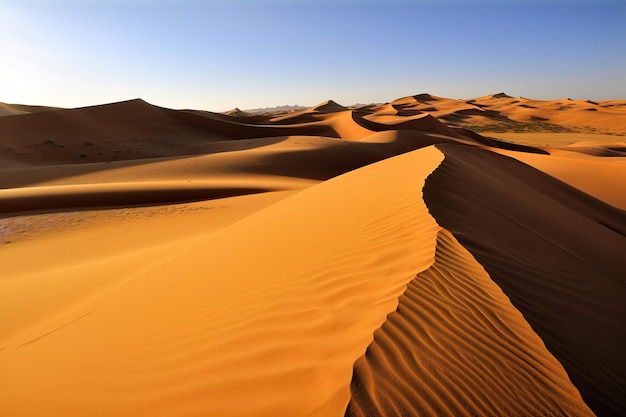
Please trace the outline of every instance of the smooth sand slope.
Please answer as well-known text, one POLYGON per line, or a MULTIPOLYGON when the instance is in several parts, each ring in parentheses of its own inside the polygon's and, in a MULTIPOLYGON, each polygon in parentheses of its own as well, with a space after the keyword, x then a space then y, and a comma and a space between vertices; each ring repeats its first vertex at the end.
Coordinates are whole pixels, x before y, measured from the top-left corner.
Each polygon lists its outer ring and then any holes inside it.
POLYGON ((544 172, 622 210, 626 210, 626 183, 626 157, 600 157, 578 152, 553 149, 551 155, 543 155, 520 152, 515 152, 499 149, 499 153, 512 157, 544 172))
POLYGON ((540 101, 498 94, 460 101, 422 93, 379 105, 345 107, 331 100, 306 109, 252 114, 236 109, 223 113, 163 108, 138 100, 74 109, 0 104, 0 416, 161 416, 520 415, 626 415, 624 347, 626 244, 626 142, 626 102, 540 101))

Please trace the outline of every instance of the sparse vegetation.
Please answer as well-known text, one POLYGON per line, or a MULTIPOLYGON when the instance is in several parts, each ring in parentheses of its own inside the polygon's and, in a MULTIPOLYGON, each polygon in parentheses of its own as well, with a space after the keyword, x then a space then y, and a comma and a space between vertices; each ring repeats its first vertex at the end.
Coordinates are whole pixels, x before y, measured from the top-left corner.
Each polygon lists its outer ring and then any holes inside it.
POLYGON ((518 122, 513 121, 509 122, 505 122, 482 125, 465 125, 464 128, 477 132, 496 132, 500 133, 513 132, 519 133, 532 132, 571 133, 576 132, 576 130, 556 124, 539 121, 533 122, 518 122))

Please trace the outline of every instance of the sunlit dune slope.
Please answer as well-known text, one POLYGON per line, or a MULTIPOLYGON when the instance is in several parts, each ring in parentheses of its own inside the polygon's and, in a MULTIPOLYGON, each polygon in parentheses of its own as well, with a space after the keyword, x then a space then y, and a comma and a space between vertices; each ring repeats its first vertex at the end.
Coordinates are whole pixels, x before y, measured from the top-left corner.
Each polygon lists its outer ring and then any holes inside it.
POLYGON ((161 244, 101 259, 50 269, 41 264, 41 270, 13 276, 1 284, 6 322, 39 295, 28 280, 60 281, 62 303, 29 325, 3 335, 0 354, 2 414, 13 415, 219 415, 342 415, 349 398, 352 364, 361 355, 388 313, 396 309, 397 299, 410 279, 433 263, 437 225, 429 215, 419 193, 425 177, 439 164, 443 154, 431 147, 363 168, 303 191, 238 222, 216 234, 161 244), (98 289, 68 300, 73 281, 90 275, 100 282, 98 289), (111 278, 102 286, 102 276, 111 278))
POLYGON ((622 210, 626 210, 626 157, 601 157, 575 152, 552 150, 552 155, 540 155, 524 152, 512 152, 503 150, 497 152, 510 156, 536 168, 593 196, 622 210))

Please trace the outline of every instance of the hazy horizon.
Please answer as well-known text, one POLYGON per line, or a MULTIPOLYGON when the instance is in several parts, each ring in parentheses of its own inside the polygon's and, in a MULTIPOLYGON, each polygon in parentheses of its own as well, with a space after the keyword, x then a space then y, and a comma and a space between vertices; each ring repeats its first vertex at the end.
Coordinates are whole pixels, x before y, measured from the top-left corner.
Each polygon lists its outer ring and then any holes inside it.
POLYGON ((626 2, 610 0, 590 1, 459 1, 451 0, 339 2, 227 1, 78 1, 6 0, 0 5, 0 35, 9 41, 0 45, 0 102, 76 107, 140 98, 159 106, 223 111, 235 107, 246 109, 291 105, 309 106, 331 99, 345 105, 389 101, 399 97, 427 92, 442 97, 465 99, 501 92, 538 99, 569 98, 599 100, 626 98, 626 57, 622 51, 626 33, 626 2))

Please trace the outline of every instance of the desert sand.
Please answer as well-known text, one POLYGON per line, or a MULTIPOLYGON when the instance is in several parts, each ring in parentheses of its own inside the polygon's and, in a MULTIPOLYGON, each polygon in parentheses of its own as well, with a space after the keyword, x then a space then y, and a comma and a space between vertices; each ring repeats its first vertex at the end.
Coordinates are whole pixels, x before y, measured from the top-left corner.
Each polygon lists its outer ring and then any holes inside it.
POLYGON ((535 100, 498 93, 465 101, 421 94, 382 104, 345 106, 330 100, 302 110, 247 113, 237 108, 223 113, 157 107, 140 99, 75 109, 0 103, 0 416, 447 416, 626 415, 626 145, 626 101, 535 100))

